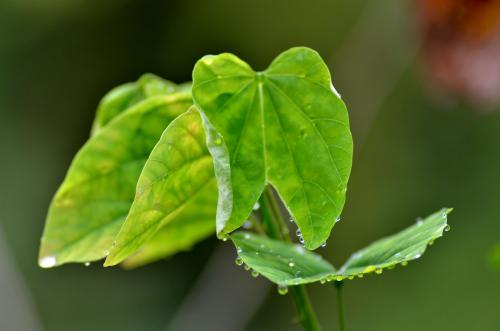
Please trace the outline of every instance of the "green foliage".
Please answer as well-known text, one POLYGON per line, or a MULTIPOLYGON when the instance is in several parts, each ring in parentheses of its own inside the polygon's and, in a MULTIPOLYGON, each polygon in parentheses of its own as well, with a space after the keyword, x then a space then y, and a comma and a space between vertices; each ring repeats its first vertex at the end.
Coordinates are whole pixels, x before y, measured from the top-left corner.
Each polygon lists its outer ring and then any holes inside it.
POLYGON ((237 250, 238 256, 236 264, 245 264, 252 269, 277 284, 284 285, 296 285, 315 282, 325 278, 329 275, 335 273, 333 266, 318 255, 305 249, 300 245, 293 244, 271 239, 265 236, 253 234, 248 232, 237 232, 230 236, 237 250))
POLYGON ((273 185, 303 233, 306 248, 315 249, 325 242, 344 205, 347 181, 351 170, 352 154, 352 139, 349 129, 348 114, 344 104, 333 88, 327 66, 315 51, 302 47, 291 49, 279 55, 264 72, 255 72, 243 61, 231 54, 203 57, 195 66, 193 73, 193 98, 205 117, 205 121, 220 134, 209 136, 209 142, 216 146, 224 144, 225 148, 210 149, 217 162, 216 173, 220 192, 220 208, 217 217, 217 230, 222 236, 240 227, 248 217, 267 183, 273 185))
POLYGON ((140 77, 138 81, 124 84, 113 89, 104 96, 98 107, 92 130, 93 135, 106 125, 119 114, 141 101, 154 96, 165 95, 177 92, 190 92, 192 84, 188 83, 177 85, 152 74, 147 73, 140 77))
POLYGON ((365 248, 353 254, 343 266, 338 271, 318 255, 305 250, 302 246, 271 239, 264 236, 256 235, 245 232, 238 232, 230 236, 236 247, 238 255, 237 263, 246 265, 275 283, 284 286, 304 284, 320 281, 322 282, 336 280, 351 279, 355 276, 359 277, 372 272, 381 273, 384 268, 392 268, 399 264, 405 265, 409 261, 420 258, 428 246, 441 236, 449 227, 447 223, 447 214, 452 210, 444 209, 429 216, 424 220, 420 220, 415 224, 394 235, 377 241, 365 248))
POLYGON ((154 257, 164 255, 189 246, 214 231, 215 226, 214 221, 217 202, 217 190, 213 167, 213 162, 205 143, 205 136, 200 117, 194 106, 189 111, 180 116, 169 125, 158 142, 145 165, 137 184, 136 195, 127 218, 105 263, 106 267, 119 263, 132 254, 138 249, 161 228, 162 230, 139 256, 134 258, 132 264, 141 264, 141 260, 147 261, 154 257))
POLYGON ((143 166, 153 148, 167 124, 187 109, 191 103, 190 93, 180 92, 174 94, 149 98, 128 109, 114 119, 87 142, 78 153, 72 163, 64 181, 54 197, 49 209, 40 251, 40 264, 46 266, 58 265, 67 262, 86 262, 100 259, 108 254, 113 240, 127 214, 134 197, 136 183, 143 166))
MULTIPOLYGON (((188 249, 214 232, 223 239, 230 237, 238 250, 237 264, 245 263, 255 275, 260 274, 280 285, 283 293, 286 286, 359 277, 419 258, 430 244, 447 230, 447 208, 393 236, 377 241, 356 253, 338 270, 311 250, 317 248, 326 241, 343 208, 351 168, 353 147, 346 107, 333 87, 327 66, 314 50, 298 46, 279 55, 265 71, 257 72, 231 53, 204 57, 195 64, 192 83, 177 85, 151 74, 144 75, 138 81, 120 86, 108 93, 99 105, 90 138, 73 160, 67 175, 50 205, 40 251, 40 266, 50 267, 68 262, 86 262, 106 258, 105 266, 121 263, 128 268, 134 268, 188 249), (283 225, 277 224, 282 217, 277 198, 268 186, 274 188, 301 231, 305 247, 250 232, 234 232, 250 217, 258 231, 264 229, 275 238, 283 238, 283 225), (259 198, 263 205, 261 210, 262 222, 252 213, 259 198), (260 199, 264 189, 270 193, 260 199)), ((304 325, 317 325, 308 311, 304 288, 298 286, 291 291, 297 301, 304 325)))
POLYGON ((443 235, 443 231, 448 231, 447 216, 453 209, 443 209, 429 216, 424 220, 418 220, 415 224, 396 234, 379 240, 352 255, 339 271, 339 274, 343 277, 356 276, 363 274, 374 272, 380 273, 384 269, 394 267, 399 264, 405 265, 408 261, 420 258, 425 251, 428 245, 432 245, 435 240, 443 235))

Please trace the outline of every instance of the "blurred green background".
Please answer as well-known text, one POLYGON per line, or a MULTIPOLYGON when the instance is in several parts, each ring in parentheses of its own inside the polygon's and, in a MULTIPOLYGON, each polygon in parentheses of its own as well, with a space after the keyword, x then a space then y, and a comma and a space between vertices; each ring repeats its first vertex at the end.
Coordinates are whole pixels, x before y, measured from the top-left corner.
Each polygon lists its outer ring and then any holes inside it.
MULTIPOLYGON (((336 226, 326 248, 320 251, 338 265, 355 250, 384 235, 391 234, 442 207, 455 207, 450 219, 452 231, 436 243, 421 260, 381 275, 348 282, 344 288, 348 330, 498 330, 500 325, 500 273, 489 266, 486 256, 500 239, 499 205, 500 195, 500 113, 491 108, 485 113, 480 107, 440 96, 431 88, 422 72, 418 31, 412 3, 393 0, 294 1, 244 1, 66 0, 1 0, 0 13, 0 330, 145 330, 234 330, 299 330, 289 297, 281 296, 262 279, 254 280, 234 264, 235 252, 213 238, 196 246, 193 251, 132 271, 101 267, 100 262, 87 267, 74 264, 44 271, 37 266, 37 251, 48 204, 75 153, 87 138, 98 100, 112 87, 138 78, 143 72, 152 72, 176 82, 189 80, 195 60, 208 53, 233 52, 261 70, 280 52, 292 46, 304 45, 317 49, 331 68, 334 84, 348 105, 355 142, 355 158, 343 221, 336 226)), ((338 329, 334 286, 310 285, 311 297, 326 331, 338 329)))

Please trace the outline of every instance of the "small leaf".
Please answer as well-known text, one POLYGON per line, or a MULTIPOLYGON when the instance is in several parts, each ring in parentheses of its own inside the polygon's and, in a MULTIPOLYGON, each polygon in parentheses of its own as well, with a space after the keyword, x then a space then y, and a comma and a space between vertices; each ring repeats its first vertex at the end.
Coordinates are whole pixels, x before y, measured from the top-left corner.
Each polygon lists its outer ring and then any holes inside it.
POLYGON ((151 153, 137 184, 136 195, 128 216, 116 239, 116 244, 105 262, 105 266, 116 265, 134 253, 161 228, 165 228, 166 232, 157 234, 161 239, 169 238, 170 244, 164 247, 165 251, 159 252, 158 243, 151 242, 151 246, 145 245, 148 256, 172 252, 176 247, 189 245, 210 232, 210 224, 214 225, 217 200, 217 190, 213 167, 213 161, 205 143, 205 135, 199 114, 194 106, 189 111, 175 119, 167 128, 151 153), (189 218, 186 223, 199 222, 201 224, 184 224, 181 217, 184 211, 189 218), (182 236, 176 237, 175 231, 181 231, 182 236))
POLYGON ((340 270, 336 271, 333 266, 316 254, 306 250, 298 245, 270 239, 262 236, 246 232, 237 232, 230 236, 236 247, 239 256, 238 263, 244 263, 276 284, 286 286, 336 280, 351 279, 356 276, 361 277, 365 274, 374 272, 379 273, 385 268, 391 268, 399 264, 405 264, 409 261, 419 258, 425 251, 427 246, 449 229, 447 222, 447 216, 452 209, 443 209, 412 226, 392 236, 377 241, 366 248, 354 254, 350 258, 340 270))
POLYGON ((191 84, 187 83, 177 85, 153 74, 148 73, 141 76, 138 81, 124 84, 113 89, 105 95, 99 104, 96 114, 96 118, 93 123, 92 136, 101 128, 108 124, 111 120, 124 111, 136 104, 150 97, 155 96, 167 95, 176 92, 190 92, 191 84))
POLYGON ((304 284, 319 281, 325 279, 335 272, 333 266, 316 254, 305 249, 301 246, 294 244, 275 240, 262 236, 247 232, 236 232, 230 236, 243 263, 270 280, 275 283, 284 286, 304 284))
POLYGON ((352 139, 349 128, 348 113, 339 96, 333 88, 327 66, 316 52, 308 48, 297 47, 280 54, 265 71, 255 73, 250 66, 232 54, 203 57, 196 65, 193 72, 193 98, 203 113, 205 127, 209 133, 212 128, 219 134, 209 134, 207 143, 215 161, 215 170, 219 188, 219 209, 217 213, 217 232, 222 236, 240 227, 248 217, 266 184, 270 184, 277 190, 302 232, 306 248, 315 249, 325 242, 342 210, 345 200, 346 187, 352 164, 352 139))
POLYGON ((167 125, 191 105, 190 93, 178 93, 167 96, 154 97, 141 102, 124 112, 102 129, 84 145, 75 157, 61 186, 58 190, 50 206, 40 248, 40 266, 50 267, 68 262, 86 262, 100 259, 108 254, 113 240, 126 216, 134 197, 136 183, 146 159, 167 125))
POLYGON ((399 264, 405 264, 409 261, 420 258, 425 251, 428 245, 432 244, 434 240, 442 236, 444 231, 449 229, 447 222, 447 216, 453 209, 444 209, 433 214, 402 231, 394 235, 378 240, 367 247, 353 254, 339 271, 339 275, 346 277, 375 272, 380 273, 382 269, 394 267, 399 264))

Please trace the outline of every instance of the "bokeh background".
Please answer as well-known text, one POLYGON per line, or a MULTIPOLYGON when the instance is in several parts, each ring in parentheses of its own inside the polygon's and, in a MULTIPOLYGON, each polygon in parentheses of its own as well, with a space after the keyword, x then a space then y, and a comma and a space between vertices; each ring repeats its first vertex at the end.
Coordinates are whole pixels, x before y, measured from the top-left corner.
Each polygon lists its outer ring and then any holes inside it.
MULTIPOLYGON (((426 1, 376 0, 272 1, 198 0, 169 1, 141 0, 1 0, 0 13, 0 330, 96 331, 159 330, 181 331, 300 330, 295 320, 293 307, 288 296, 278 296, 274 287, 261 278, 255 280, 235 265, 233 248, 214 239, 198 244, 193 251, 132 271, 102 267, 100 262, 87 267, 74 264, 44 271, 37 266, 37 252, 47 207, 75 152, 86 141, 97 103, 106 91, 119 84, 137 79, 143 72, 152 72, 176 82, 189 80, 194 62, 204 54, 231 51, 261 70, 281 51, 301 44, 318 50, 331 69, 334 83, 348 105, 355 142, 355 158, 343 220, 335 228, 323 254, 338 266, 355 250, 384 235, 391 234, 442 207, 456 207, 450 218, 452 230, 418 261, 377 276, 347 282, 344 290, 348 330, 456 330, 500 330, 500 270, 489 263, 488 257, 500 239, 500 6, 497 0, 426 1)), ((311 285, 310 294, 326 331, 338 329, 334 286, 311 285)))

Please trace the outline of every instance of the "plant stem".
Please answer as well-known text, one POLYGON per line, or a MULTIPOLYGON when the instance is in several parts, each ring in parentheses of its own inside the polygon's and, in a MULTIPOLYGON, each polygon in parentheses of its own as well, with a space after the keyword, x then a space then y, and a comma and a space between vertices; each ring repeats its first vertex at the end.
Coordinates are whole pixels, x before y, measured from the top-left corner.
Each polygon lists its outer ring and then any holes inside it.
POLYGON ((343 281, 335 281, 334 284, 337 290, 337 302, 338 310, 339 330, 341 331, 345 331, 344 309, 343 304, 343 281))
MULTIPOLYGON (((288 235, 288 229, 284 221, 277 199, 269 186, 267 186, 262 195, 260 202, 263 223, 266 229, 267 234, 272 238, 290 242, 292 241, 288 235)), ((304 285, 299 285, 290 287, 290 294, 295 304, 300 322, 306 331, 321 331, 321 327, 311 304, 307 291, 304 285)))

